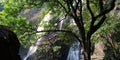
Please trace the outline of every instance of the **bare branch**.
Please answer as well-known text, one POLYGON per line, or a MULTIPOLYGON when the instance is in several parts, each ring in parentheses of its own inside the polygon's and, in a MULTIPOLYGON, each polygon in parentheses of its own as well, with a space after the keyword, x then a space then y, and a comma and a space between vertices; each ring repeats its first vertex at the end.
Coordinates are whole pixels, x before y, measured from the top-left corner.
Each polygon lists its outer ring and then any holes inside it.
POLYGON ((89 0, 87 0, 86 5, 87 3, 87 7, 92 17, 93 19, 94 17, 94 15, 90 7, 90 3, 89 0))
POLYGON ((89 33, 88 31, 87 36, 91 36, 94 32, 98 30, 105 20, 106 18, 106 16, 103 16, 100 20, 97 25, 91 27, 89 33))
POLYGON ((91 15, 92 19, 90 26, 90 27, 89 31, 87 35, 89 35, 92 30, 93 30, 94 24, 96 20, 92 11, 90 7, 90 3, 89 0, 87 0, 86 5, 87 3, 87 7, 91 15))
POLYGON ((78 0, 80 3, 80 20, 82 25, 83 25, 83 21, 82 14, 82 0, 78 0))
MULTIPOLYGON (((75 22, 80 30, 82 26, 83 28, 83 24, 82 15, 82 2, 80 8, 81 9, 80 12, 80 20, 79 17, 77 15, 77 11, 78 7, 74 8, 74 7, 71 3, 70 6, 73 13, 72 16, 74 18, 75 22)), ((80 4, 81 1, 82 0, 78 1, 80 4)), ((77 2, 76 4, 78 4, 77 2)))
POLYGON ((95 30, 96 31, 99 27, 100 29, 101 24, 102 25, 106 18, 105 14, 100 20, 97 25, 94 26, 95 30))

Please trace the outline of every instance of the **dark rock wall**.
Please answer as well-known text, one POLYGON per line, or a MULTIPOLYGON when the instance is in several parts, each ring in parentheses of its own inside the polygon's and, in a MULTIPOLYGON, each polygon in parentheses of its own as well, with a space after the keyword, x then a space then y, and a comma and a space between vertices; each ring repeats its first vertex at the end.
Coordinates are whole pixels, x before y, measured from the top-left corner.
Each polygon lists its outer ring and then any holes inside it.
POLYGON ((19 54, 18 56, 20 44, 18 39, 15 33, 8 28, 8 27, 0 25, 0 60, 2 59, 5 60, 21 60, 19 54))

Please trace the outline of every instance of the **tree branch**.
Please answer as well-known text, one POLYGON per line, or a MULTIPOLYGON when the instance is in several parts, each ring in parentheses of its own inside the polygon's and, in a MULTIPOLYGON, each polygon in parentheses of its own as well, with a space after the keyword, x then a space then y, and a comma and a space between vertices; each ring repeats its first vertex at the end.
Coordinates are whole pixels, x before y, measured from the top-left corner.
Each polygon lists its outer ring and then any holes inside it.
POLYGON ((83 22, 82 13, 82 0, 78 0, 79 3, 80 1, 80 21, 83 26, 83 22))
POLYGON ((99 4, 100 12, 104 11, 103 10, 103 0, 99 0, 99 4))
POLYGON ((90 13, 92 20, 90 26, 90 28, 87 34, 87 36, 88 36, 92 35, 89 33, 93 30, 94 24, 96 20, 92 11, 90 7, 90 3, 89 0, 87 0, 86 5, 87 3, 87 7, 90 13))
POLYGON ((87 36, 91 36, 94 32, 98 30, 105 20, 106 18, 106 16, 103 16, 99 22, 98 23, 98 24, 92 27, 91 28, 87 35, 87 36))
POLYGON ((98 23, 98 24, 94 26, 95 30, 94 33, 99 27, 100 29, 101 24, 102 25, 106 18, 105 14, 98 23))
POLYGON ((97 18, 102 16, 110 12, 115 6, 115 0, 112 0, 110 4, 109 3, 110 7, 110 8, 102 11, 102 12, 94 18, 97 19, 97 18))
POLYGON ((63 32, 72 34, 81 44, 81 41, 77 35, 71 31, 65 30, 44 30, 42 31, 37 31, 33 33, 32 34, 44 32, 63 32))
POLYGON ((75 7, 76 11, 77 9, 78 7, 79 9, 79 2, 80 4, 79 0, 77 3, 77 0, 74 2, 76 2, 75 7))
MULTIPOLYGON (((91 35, 96 31, 98 30, 96 29, 99 29, 101 25, 102 25, 106 18, 105 14, 109 13, 114 7, 115 5, 115 0, 112 0, 111 5, 110 3, 110 8, 106 10, 103 9, 103 6, 102 1, 99 1, 100 9, 100 14, 93 18, 92 17, 91 27, 90 25, 90 30, 89 30, 87 35, 91 35), (97 18, 101 17, 102 15, 102 17, 98 23, 98 25, 97 23, 94 27, 94 25, 95 20, 97 20, 97 18)), ((88 4, 89 4, 89 3, 88 2, 88 4)))
MULTIPOLYGON (((67 11, 67 8, 61 3, 57 0, 56 1, 59 5, 60 3, 60 5, 65 11, 68 15, 71 15, 69 11, 67 11)), ((69 10, 70 10, 70 9, 69 8, 69 10)))
POLYGON ((94 17, 94 15, 90 7, 90 3, 89 0, 87 0, 86 5, 87 3, 87 7, 92 17, 93 19, 94 17))
POLYGON ((73 8, 75 7, 71 4, 70 5, 71 9, 73 13, 73 16, 78 19, 77 17, 76 10, 77 12, 77 8, 73 8))

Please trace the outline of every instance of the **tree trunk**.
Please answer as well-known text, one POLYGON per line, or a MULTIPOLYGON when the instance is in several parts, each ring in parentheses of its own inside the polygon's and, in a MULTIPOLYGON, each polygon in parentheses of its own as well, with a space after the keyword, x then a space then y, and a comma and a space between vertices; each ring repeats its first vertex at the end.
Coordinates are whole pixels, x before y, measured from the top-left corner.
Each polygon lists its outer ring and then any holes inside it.
POLYGON ((87 39, 84 45, 83 43, 82 46, 83 48, 84 46, 83 50, 84 60, 91 60, 91 45, 90 36, 86 37, 86 39, 87 39))
POLYGON ((87 42, 88 40, 87 44, 88 46, 87 47, 89 48, 87 48, 88 60, 91 60, 91 44, 90 37, 87 37, 87 42))

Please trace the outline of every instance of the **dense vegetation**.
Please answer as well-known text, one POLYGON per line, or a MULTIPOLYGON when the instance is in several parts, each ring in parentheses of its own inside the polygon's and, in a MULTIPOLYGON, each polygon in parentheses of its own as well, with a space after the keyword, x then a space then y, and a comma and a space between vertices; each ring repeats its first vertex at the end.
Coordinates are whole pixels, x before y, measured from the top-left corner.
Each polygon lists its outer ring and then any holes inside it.
MULTIPOLYGON (((29 46, 37 41, 38 37, 40 37, 43 35, 49 35, 49 32, 54 32, 58 35, 52 40, 66 40, 62 43, 69 44, 73 43, 73 39, 77 38, 77 39, 81 44, 81 46, 84 51, 83 53, 86 59, 86 60, 90 60, 91 52, 93 49, 91 48, 95 45, 93 44, 101 40, 106 41, 106 42, 109 46, 111 50, 107 53, 109 58, 110 54, 111 54, 112 59, 117 59, 120 55, 117 53, 120 53, 120 45, 119 32, 120 34, 119 27, 120 22, 119 19, 119 14, 115 13, 120 11, 117 11, 117 8, 119 8, 119 0, 116 1, 116 7, 115 4, 115 0, 102 0, 98 1, 80 0, 43 0, 37 1, 39 0, 3 0, 3 2, 1 2, 1 6, 3 6, 3 10, 1 11, 0 12, 0 24, 8 26, 16 33, 21 43, 24 47, 28 47, 29 46), (36 12, 40 14, 33 16, 35 17, 29 18, 22 15, 30 12, 28 11, 32 9, 40 11, 36 12), (40 36, 36 35, 38 26, 39 27, 45 28, 41 31, 38 31, 42 33, 40 36), (64 21, 62 29, 57 28, 61 21, 64 21), (44 17, 48 14, 51 16, 50 20, 45 20, 44 17), (36 21, 37 21, 37 23, 33 23, 36 21), (46 32, 48 33, 45 33, 46 32), (79 33, 76 33, 77 32, 79 33), (64 37, 65 36, 67 37, 64 37)), ((53 51, 59 50, 60 47, 58 46, 53 46, 53 51)))

